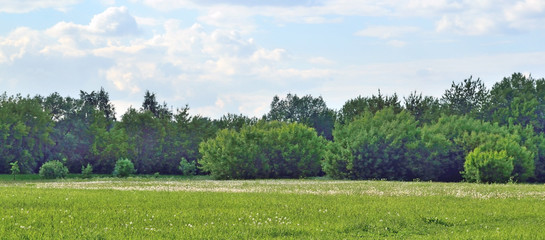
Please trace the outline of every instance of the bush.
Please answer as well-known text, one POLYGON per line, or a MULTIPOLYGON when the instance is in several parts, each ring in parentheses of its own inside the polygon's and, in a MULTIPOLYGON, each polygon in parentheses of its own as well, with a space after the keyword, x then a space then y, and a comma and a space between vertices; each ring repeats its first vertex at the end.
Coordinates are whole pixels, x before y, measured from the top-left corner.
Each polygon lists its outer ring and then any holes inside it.
POLYGON ((182 172, 182 175, 186 176, 195 175, 197 170, 197 166, 196 166, 195 162, 192 162, 188 161, 184 158, 181 159, 178 169, 182 172))
POLYGON ((113 174, 116 177, 127 177, 131 174, 135 173, 136 171, 134 167, 134 164, 128 159, 120 159, 116 162, 113 174))
POLYGON ((15 176, 20 173, 20 169, 18 163, 18 161, 14 161, 16 162, 10 163, 11 167, 11 174, 13 175, 13 179, 15 180, 15 176))
POLYGON ((42 178, 47 179, 65 178, 68 173, 68 168, 61 162, 57 160, 53 160, 45 163, 40 167, 39 174, 42 178))
POLYGON ((435 180, 438 174, 427 174, 439 172, 435 162, 436 158, 428 157, 426 147, 421 139, 421 134, 417 121, 406 111, 396 114, 392 108, 387 108, 374 113, 368 112, 345 125, 339 125, 333 132, 335 142, 329 143, 328 150, 323 163, 323 167, 326 174, 333 178, 368 179, 411 180, 417 178, 425 180, 435 180))
POLYGON ((465 170, 463 174, 465 179, 471 182, 500 183, 504 183, 508 181, 514 168, 513 163, 513 158, 508 156, 507 151, 481 151, 481 148, 477 147, 474 151, 470 152, 466 157, 466 161, 464 165, 465 170))
POLYGON ((203 155, 200 163, 204 171, 209 171, 214 178, 225 179, 283 178, 296 178, 316 176, 322 172, 320 164, 325 150, 325 140, 317 135, 314 129, 298 123, 285 123, 273 121, 271 122, 261 122, 256 125, 243 127, 239 132, 225 129, 219 132, 216 137, 200 144, 199 152, 203 155))
POLYGON ((93 167, 92 165, 88 163, 87 166, 82 166, 82 171, 81 169, 82 177, 83 178, 89 178, 93 177, 91 175, 93 171, 93 167))

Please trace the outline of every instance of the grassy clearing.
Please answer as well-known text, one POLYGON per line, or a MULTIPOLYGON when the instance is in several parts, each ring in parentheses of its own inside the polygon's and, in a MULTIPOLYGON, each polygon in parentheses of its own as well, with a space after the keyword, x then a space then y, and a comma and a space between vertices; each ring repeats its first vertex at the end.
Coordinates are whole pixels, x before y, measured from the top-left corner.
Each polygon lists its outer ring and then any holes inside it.
POLYGON ((359 238, 388 239, 545 239, 545 185, 485 185, 458 183, 304 180, 278 180, 228 181, 133 178, 123 179, 102 178, 89 180, 27 181, 0 180, 0 239, 159 239, 260 239, 264 238, 313 239, 354 239, 359 238))

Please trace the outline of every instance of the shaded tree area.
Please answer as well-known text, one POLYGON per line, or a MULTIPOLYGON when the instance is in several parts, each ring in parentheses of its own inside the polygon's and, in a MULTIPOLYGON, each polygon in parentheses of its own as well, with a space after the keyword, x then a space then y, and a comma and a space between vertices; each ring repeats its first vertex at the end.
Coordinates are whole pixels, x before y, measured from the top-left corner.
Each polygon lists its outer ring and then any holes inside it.
POLYGON ((281 99, 277 96, 274 97, 271 103, 271 110, 264 118, 269 121, 273 120, 287 122, 295 122, 304 124, 315 129, 319 135, 324 137, 329 140, 332 139, 332 132, 335 121, 335 111, 328 108, 322 97, 313 97, 310 95, 299 97, 295 94, 287 94, 286 99, 281 99))
POLYGON ((342 107, 339 111, 338 116, 338 122, 342 124, 348 123, 367 112, 375 113, 380 110, 390 107, 395 113, 399 113, 402 109, 402 107, 397 95, 396 93, 391 96, 385 96, 381 94, 380 89, 377 95, 373 95, 370 97, 365 97, 359 96, 356 98, 348 100, 342 107))
POLYGON ((415 92, 401 99, 396 94, 384 95, 380 92, 369 97, 361 96, 349 100, 337 111, 329 108, 323 98, 306 95, 287 94, 284 98, 276 96, 272 99, 269 112, 259 119, 230 113, 216 119, 190 115, 188 105, 176 109, 158 101, 155 93, 145 91, 140 108, 131 107, 118 119, 108 93, 103 89, 90 92, 81 91, 78 97, 64 97, 57 93, 46 96, 9 96, 5 93, 0 96, 0 173, 8 173, 15 163, 23 173, 36 173, 43 164, 58 159, 73 173, 79 173, 83 166, 90 165, 95 173, 111 173, 118 159, 131 159, 138 174, 180 174, 184 172, 194 174, 210 174, 217 178, 294 178, 327 175, 334 178, 351 179, 374 179, 497 182, 516 181, 545 182, 545 80, 516 73, 497 82, 489 90, 479 78, 470 77, 460 82, 455 82, 438 98, 415 92))
POLYGON ((49 135, 53 132, 53 124, 48 113, 44 111, 39 97, 30 98, 19 95, 15 96, 8 96, 4 93, 0 98, 0 172, 4 173, 8 173, 10 169, 10 163, 18 161, 21 172, 25 173, 34 172, 46 159, 45 149, 53 143, 49 135))

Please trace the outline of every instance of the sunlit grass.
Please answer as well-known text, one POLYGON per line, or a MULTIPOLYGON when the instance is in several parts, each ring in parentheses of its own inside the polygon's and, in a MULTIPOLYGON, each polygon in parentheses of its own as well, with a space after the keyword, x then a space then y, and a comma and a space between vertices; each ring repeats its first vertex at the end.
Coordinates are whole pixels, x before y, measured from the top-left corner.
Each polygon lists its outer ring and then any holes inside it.
POLYGON ((125 179, 95 178, 90 180, 75 179, 51 181, 0 181, 0 239, 185 239, 261 239, 265 238, 320 239, 394 238, 399 239, 520 239, 545 239, 545 185, 486 185, 458 183, 306 180, 269 180, 235 181, 192 180, 169 178, 131 178, 125 179))

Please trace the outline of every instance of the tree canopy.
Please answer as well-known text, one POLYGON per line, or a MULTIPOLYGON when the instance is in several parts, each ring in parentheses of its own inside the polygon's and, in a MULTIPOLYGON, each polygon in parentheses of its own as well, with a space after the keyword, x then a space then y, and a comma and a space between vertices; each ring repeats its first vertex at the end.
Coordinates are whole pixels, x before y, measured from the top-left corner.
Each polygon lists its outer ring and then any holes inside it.
POLYGON ((11 173, 15 165, 21 173, 37 173, 45 162, 60 161, 73 174, 89 168, 96 173, 111 174, 119 159, 126 159, 132 162, 137 174, 208 174, 221 179, 242 178, 294 178, 327 175, 334 178, 353 179, 376 179, 495 182, 518 181, 545 182, 545 78, 538 79, 519 73, 515 73, 497 82, 489 90, 481 79, 470 77, 450 86, 439 98, 424 95, 415 91, 400 100, 397 94, 383 95, 379 90, 377 95, 361 96, 347 100, 339 111, 329 108, 322 96, 287 94, 283 99, 275 95, 270 104, 270 111, 260 118, 228 113, 217 119, 189 114, 189 105, 176 109, 158 101, 155 93, 146 90, 139 108, 131 108, 116 117, 115 107, 104 88, 89 92, 82 90, 77 97, 63 97, 58 93, 42 96, 0 95, 0 173, 11 173))

